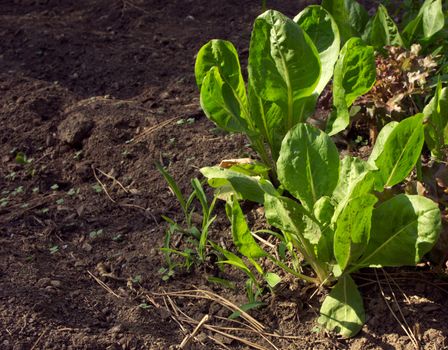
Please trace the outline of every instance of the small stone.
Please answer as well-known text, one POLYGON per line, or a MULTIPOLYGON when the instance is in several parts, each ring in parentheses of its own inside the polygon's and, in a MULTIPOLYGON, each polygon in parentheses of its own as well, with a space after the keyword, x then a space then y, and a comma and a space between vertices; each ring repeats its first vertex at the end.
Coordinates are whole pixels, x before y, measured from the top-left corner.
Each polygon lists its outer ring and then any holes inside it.
POLYGON ((62 284, 60 281, 56 280, 52 280, 50 283, 53 287, 58 288, 59 288, 63 285, 62 284))
POLYGON ((86 251, 87 252, 93 251, 92 250, 93 248, 92 247, 89 243, 85 242, 82 246, 82 249, 86 251))
POLYGON ((62 121, 58 127, 58 131, 59 139, 64 142, 72 146, 79 146, 83 140, 89 137, 91 131, 94 126, 94 123, 91 119, 80 113, 71 113, 67 118, 62 121))
POLYGON ((36 284, 36 286, 41 288, 44 287, 48 286, 51 282, 51 279, 46 277, 39 279, 36 284))
POLYGON ((74 266, 77 267, 81 267, 85 266, 85 263, 79 260, 75 262, 74 266))
POLYGON ((120 325, 117 325, 113 327, 108 330, 108 333, 115 334, 121 333, 123 330, 123 329, 122 325, 118 324, 120 325))
POLYGON ((167 99, 170 95, 168 91, 165 91, 161 93, 160 96, 161 99, 167 99))

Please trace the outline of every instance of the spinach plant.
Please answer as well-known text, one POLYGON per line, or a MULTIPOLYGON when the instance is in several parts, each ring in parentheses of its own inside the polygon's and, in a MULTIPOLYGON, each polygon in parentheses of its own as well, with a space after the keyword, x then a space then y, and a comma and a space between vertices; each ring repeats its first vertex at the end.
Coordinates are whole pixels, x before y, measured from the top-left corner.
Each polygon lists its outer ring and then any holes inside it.
MULTIPOLYGON (((368 161, 346 155, 341 161, 336 146, 326 133, 308 124, 299 123, 288 132, 282 143, 277 164, 278 173, 281 189, 275 190, 260 180, 259 193, 263 193, 265 214, 268 223, 280 230, 283 236, 282 240, 290 250, 298 252, 313 271, 312 275, 295 270, 293 274, 317 285, 333 285, 332 290, 322 304, 319 321, 329 329, 347 337, 355 335, 361 328, 365 319, 362 297, 351 274, 362 268, 391 266, 414 265, 430 250, 437 240, 441 224, 440 210, 435 202, 423 196, 402 194, 396 195, 384 195, 390 188, 403 182, 413 169, 420 156, 424 141, 424 114, 418 114, 399 122, 391 122, 382 129, 368 161)), ((267 257, 284 269, 286 264, 273 258, 256 243, 247 227, 237 201, 231 201, 227 206, 233 210, 231 215, 233 240, 239 252, 251 261, 267 257)), ((290 273, 292 268, 286 267, 290 273)))
POLYGON ((203 46, 198 53, 195 68, 196 81, 199 88, 201 105, 206 115, 221 128, 230 132, 240 132, 247 135, 253 147, 265 164, 275 173, 275 162, 278 157, 281 142, 287 131, 299 122, 304 122, 313 111, 318 96, 331 78, 339 50, 339 34, 336 24, 326 10, 319 6, 310 6, 292 20, 277 11, 269 10, 258 17, 255 22, 250 43, 247 86, 244 82, 236 49, 230 42, 222 40, 213 40, 203 46))
MULTIPOLYGON (((270 178, 274 184, 278 184, 277 173, 277 165, 282 139, 295 124, 304 122, 313 114, 318 98, 334 74, 335 104, 336 108, 328 127, 332 135, 347 127, 349 120, 349 108, 356 98, 369 90, 375 81, 375 65, 373 48, 365 44, 358 38, 350 39, 340 51, 340 39, 338 27, 330 14, 322 6, 314 5, 306 8, 292 20, 276 11, 269 10, 257 18, 254 25, 250 44, 248 68, 248 83, 244 82, 236 50, 230 42, 219 40, 212 40, 201 48, 198 54, 195 66, 196 81, 200 89, 200 101, 206 116, 222 128, 230 132, 240 132, 246 134, 262 162, 262 166, 252 167, 249 171, 252 175, 259 170, 258 177, 266 179, 270 178), (266 167, 272 176, 267 176, 266 167)), ((248 177, 247 167, 236 166, 229 169, 224 169, 217 167, 204 169, 203 173, 213 184, 225 182, 232 188, 239 187, 238 193, 241 198, 263 202, 263 196, 254 199, 251 195, 253 187, 258 188, 258 183, 248 177)))

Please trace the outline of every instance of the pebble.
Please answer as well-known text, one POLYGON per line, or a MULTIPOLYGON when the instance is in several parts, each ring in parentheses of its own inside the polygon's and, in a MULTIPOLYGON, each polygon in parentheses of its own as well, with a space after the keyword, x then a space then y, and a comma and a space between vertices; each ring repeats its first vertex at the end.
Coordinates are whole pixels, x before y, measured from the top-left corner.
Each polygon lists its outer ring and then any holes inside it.
POLYGON ((60 281, 56 280, 52 280, 50 283, 53 287, 58 288, 59 288, 63 285, 62 284, 60 281))
POLYGON ((109 333, 115 334, 120 333, 124 330, 123 329, 122 325, 118 324, 120 325, 117 325, 109 329, 108 332, 109 333))
POLYGON ((93 251, 92 250, 93 248, 92 247, 89 243, 85 242, 82 246, 82 249, 86 251, 87 252, 93 251))
POLYGON ((47 277, 45 277, 40 279, 39 279, 36 284, 37 287, 45 287, 49 285, 51 281, 51 279, 47 277))

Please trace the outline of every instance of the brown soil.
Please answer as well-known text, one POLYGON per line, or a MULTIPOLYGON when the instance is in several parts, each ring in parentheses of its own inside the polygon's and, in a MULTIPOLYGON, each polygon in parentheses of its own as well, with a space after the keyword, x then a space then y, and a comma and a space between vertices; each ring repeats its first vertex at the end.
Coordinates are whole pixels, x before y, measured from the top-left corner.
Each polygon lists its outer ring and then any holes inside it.
MULTIPOLYGON (((242 157, 250 153, 243 136, 218 133, 200 110, 193 72, 195 54, 203 43, 213 38, 223 38, 234 42, 245 61, 251 24, 260 11, 260 1, 185 0, 179 1, 143 0, 1 0, 0 5, 0 157, 0 349, 174 349, 194 327, 184 323, 186 334, 165 309, 162 298, 150 293, 189 289, 196 285, 243 304, 245 295, 207 284, 205 276, 213 272, 203 270, 179 274, 168 282, 163 282, 158 272, 164 260, 158 248, 162 246, 166 226, 161 219, 162 214, 180 219, 180 208, 153 164, 161 161, 186 191, 191 177, 199 176, 199 167, 218 163, 223 158, 242 157), (16 162, 22 153, 22 164, 16 162)), ((387 307, 385 300, 393 304, 395 295, 409 326, 424 349, 447 349, 448 324, 446 279, 421 270, 396 270, 389 272, 396 283, 389 286, 383 274, 379 273, 380 285, 370 270, 358 276, 365 298, 368 320, 360 335, 351 340, 340 339, 317 328, 316 313, 321 296, 303 288, 294 295, 283 292, 267 301, 268 306, 252 313, 273 333, 294 335, 297 339, 271 338, 279 349, 413 349, 413 344, 387 307), (380 284, 386 296, 381 295, 380 284)), ((172 297, 171 301, 198 322, 204 314, 228 316, 216 302, 200 299, 172 297)), ((192 344, 192 348, 203 349, 227 348, 236 349, 250 347, 204 330, 192 344), (214 336, 221 345, 210 340, 207 335, 214 336)), ((275 8, 292 17, 306 4, 295 0, 275 1, 275 8)), ((213 234, 229 241, 228 224, 221 217, 213 229, 213 234)), ((259 335, 239 332, 240 336, 273 349, 259 335)))

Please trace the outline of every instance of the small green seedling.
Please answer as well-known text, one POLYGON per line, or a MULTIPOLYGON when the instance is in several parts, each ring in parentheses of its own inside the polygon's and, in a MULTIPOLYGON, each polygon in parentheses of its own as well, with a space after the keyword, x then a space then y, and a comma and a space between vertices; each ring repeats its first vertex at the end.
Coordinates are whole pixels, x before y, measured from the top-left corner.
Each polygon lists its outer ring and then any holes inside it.
POLYGON ((33 160, 32 158, 28 158, 24 152, 18 152, 16 155, 15 160, 17 164, 25 165, 30 164, 33 160))
POLYGON ((89 237, 93 239, 97 238, 101 236, 102 236, 103 232, 103 229, 97 229, 99 230, 94 230, 90 232, 89 233, 89 237))
POLYGON ((101 193, 103 190, 101 186, 102 185, 97 184, 93 184, 95 185, 92 185, 92 189, 97 193, 101 193))
POLYGON ((175 196, 182 209, 184 220, 179 223, 165 216, 161 216, 170 225, 166 231, 165 244, 162 250, 165 254, 167 264, 172 267, 167 270, 172 271, 174 266, 170 259, 173 254, 183 258, 184 262, 184 266, 188 271, 196 262, 204 263, 207 258, 207 253, 208 235, 210 227, 217 217, 212 215, 216 201, 216 195, 210 203, 209 203, 201 183, 198 179, 192 179, 191 184, 193 191, 187 198, 185 198, 176 182, 172 177, 162 166, 157 164, 157 168, 166 181, 169 187, 175 196), (192 243, 193 249, 187 248, 182 251, 171 247, 171 242, 173 235, 185 235, 190 239, 186 242, 192 243), (196 209, 193 205, 194 199, 199 202, 201 209, 200 214, 196 213, 196 209), (200 220, 200 227, 195 223, 200 220))

